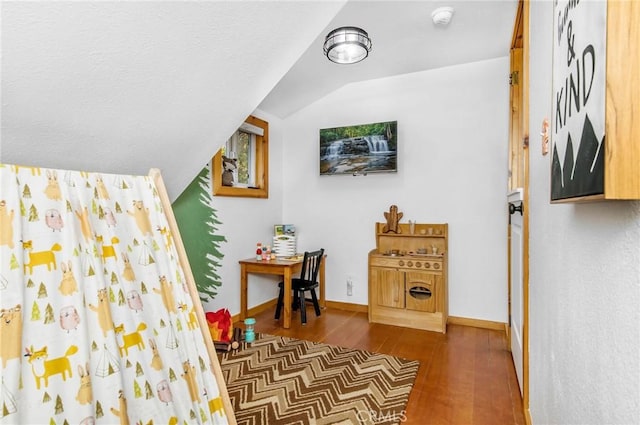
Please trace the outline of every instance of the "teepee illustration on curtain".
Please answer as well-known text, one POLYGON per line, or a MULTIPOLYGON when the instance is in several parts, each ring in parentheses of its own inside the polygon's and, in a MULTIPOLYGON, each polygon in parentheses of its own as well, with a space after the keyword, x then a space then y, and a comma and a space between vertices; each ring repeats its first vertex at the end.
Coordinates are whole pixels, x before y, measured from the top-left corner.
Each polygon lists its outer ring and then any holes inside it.
POLYGON ((6 289, 8 284, 8 282, 6 278, 2 275, 0 275, 0 290, 6 289))
POLYGON ((152 250, 147 246, 146 242, 144 242, 141 249, 141 253, 138 262, 139 264, 147 266, 155 263, 155 260, 152 254, 152 250))
POLYGON ((70 171, 66 171, 64 175, 63 180, 69 187, 76 187, 75 175, 76 174, 70 171))
POLYGON ((95 274, 96 267, 95 266, 95 261, 92 255, 89 254, 88 250, 86 250, 86 255, 84 255, 83 259, 84 259, 83 263, 84 275, 88 277, 90 276, 94 276, 95 274))
POLYGON ((110 352, 105 343, 104 349, 99 361, 98 365, 96 369, 95 375, 101 377, 105 377, 110 375, 120 370, 118 362, 115 356, 110 352))
POLYGON ((130 186, 124 176, 120 175, 117 175, 113 180, 113 186, 120 189, 126 189, 130 188, 130 186))
POLYGON ((0 417, 3 417, 16 412, 17 411, 17 407, 14 396, 11 394, 5 385, 3 379, 1 392, 2 400, 2 413, 0 417))
POLYGON ((175 333, 175 330, 171 321, 170 320, 169 332, 166 343, 166 347, 172 349, 174 349, 178 347, 178 340, 175 333))

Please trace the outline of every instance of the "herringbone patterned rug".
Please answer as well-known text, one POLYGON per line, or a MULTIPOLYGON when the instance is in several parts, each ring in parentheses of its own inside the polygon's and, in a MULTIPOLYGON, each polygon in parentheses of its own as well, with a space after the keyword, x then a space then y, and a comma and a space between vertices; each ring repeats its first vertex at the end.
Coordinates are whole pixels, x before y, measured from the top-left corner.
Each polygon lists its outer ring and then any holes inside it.
POLYGON ((250 344, 243 343, 238 350, 220 355, 221 365, 238 424, 273 425, 308 424, 397 424, 403 421, 407 401, 419 367, 419 362, 382 354, 277 336, 261 334, 256 336, 256 341, 250 344))

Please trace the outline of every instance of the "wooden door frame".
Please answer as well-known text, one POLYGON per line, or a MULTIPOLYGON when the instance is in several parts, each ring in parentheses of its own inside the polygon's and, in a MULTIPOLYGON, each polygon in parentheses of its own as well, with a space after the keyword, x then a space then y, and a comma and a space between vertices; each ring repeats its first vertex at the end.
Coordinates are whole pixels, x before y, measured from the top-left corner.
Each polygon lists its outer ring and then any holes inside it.
MULTIPOLYGON (((523 408, 525 419, 528 425, 532 423, 529 405, 529 252, 529 208, 530 204, 529 191, 529 162, 530 158, 529 131, 529 5, 530 0, 519 0, 517 13, 515 18, 511 49, 522 49, 522 53, 519 57, 521 61, 521 75, 514 77, 521 86, 521 95, 517 106, 520 110, 519 119, 514 123, 510 113, 510 127, 519 126, 518 134, 520 138, 519 145, 522 155, 518 154, 514 157, 511 143, 509 147, 510 157, 510 190, 514 190, 519 186, 523 188, 522 235, 523 242, 522 253, 522 263, 523 285, 522 291, 523 303, 523 333, 522 337, 523 375, 522 380, 523 408)), ((509 297, 509 317, 511 317, 511 285, 510 266, 511 262, 510 249, 508 249, 509 273, 508 283, 509 297)), ((509 347, 511 347, 511 333, 509 324, 508 331, 509 347)), ((510 107, 513 108, 514 99, 510 98, 510 107)), ((510 227, 508 233, 510 239, 510 227)))

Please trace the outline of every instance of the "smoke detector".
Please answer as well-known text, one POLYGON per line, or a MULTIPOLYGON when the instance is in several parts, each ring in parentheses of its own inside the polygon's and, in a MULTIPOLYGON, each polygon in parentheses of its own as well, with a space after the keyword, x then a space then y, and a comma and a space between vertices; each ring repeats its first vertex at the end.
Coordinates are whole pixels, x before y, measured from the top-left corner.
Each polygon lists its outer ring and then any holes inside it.
POLYGON ((448 25, 452 17, 454 10, 452 7, 441 7, 436 9, 432 13, 432 19, 434 24, 444 26, 448 25))

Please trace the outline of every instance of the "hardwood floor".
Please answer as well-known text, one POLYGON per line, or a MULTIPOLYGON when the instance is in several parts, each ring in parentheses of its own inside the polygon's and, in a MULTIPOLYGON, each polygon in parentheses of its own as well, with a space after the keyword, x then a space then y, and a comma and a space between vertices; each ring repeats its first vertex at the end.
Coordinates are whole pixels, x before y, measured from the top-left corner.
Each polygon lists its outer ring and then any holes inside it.
POLYGON ((424 425, 428 424, 493 425, 525 424, 520 393, 504 332, 449 324, 446 335, 438 333, 379 324, 369 324, 367 314, 326 308, 320 317, 315 316, 313 309, 309 306, 307 326, 300 325, 299 312, 293 312, 291 329, 286 330, 273 318, 274 310, 268 310, 254 316, 257 322, 255 328, 257 332, 286 336, 393 355, 420 361, 421 365, 407 405, 405 424, 424 425))

